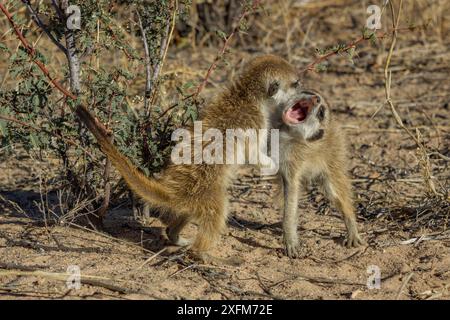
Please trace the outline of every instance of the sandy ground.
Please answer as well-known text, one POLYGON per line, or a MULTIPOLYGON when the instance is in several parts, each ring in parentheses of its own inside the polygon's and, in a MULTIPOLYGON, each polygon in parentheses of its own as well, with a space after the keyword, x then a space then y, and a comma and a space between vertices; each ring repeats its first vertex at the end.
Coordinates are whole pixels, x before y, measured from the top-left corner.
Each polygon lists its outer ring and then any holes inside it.
MULTIPOLYGON (((231 298, 272 299, 391 299, 399 297, 403 299, 448 298, 448 286, 450 279, 450 260, 448 232, 438 233, 423 229, 419 232, 392 230, 388 221, 364 221, 360 223, 363 235, 369 242, 369 246, 361 249, 345 249, 341 244, 345 231, 340 217, 335 213, 318 214, 313 199, 301 203, 300 231, 301 241, 308 249, 308 254, 300 259, 292 260, 284 256, 281 244, 280 216, 270 201, 271 184, 256 184, 252 188, 244 190, 245 195, 232 198, 230 226, 214 253, 219 256, 237 255, 246 261, 242 266, 234 267, 199 265, 185 258, 183 253, 166 251, 144 264, 146 260, 165 247, 160 235, 162 229, 156 220, 143 227, 127 214, 128 210, 118 210, 109 216, 104 235, 73 227, 53 226, 48 229, 41 222, 37 223, 5 207, 0 219, 0 246, 1 264, 19 265, 50 272, 64 273, 70 265, 78 265, 83 275, 105 277, 104 283, 114 283, 122 289, 109 290, 97 285, 83 285, 80 290, 67 289, 65 282, 41 276, 10 274, 1 276, 0 284, 1 298, 87 298, 226 299, 231 298), (370 269, 373 265, 379 267, 381 280, 380 289, 369 289, 367 285, 370 269), (432 235, 431 239, 411 241, 402 245, 403 240, 432 235)), ((37 194, 27 193, 28 201, 37 198, 37 194)), ((240 188, 232 191, 242 193, 240 188)))

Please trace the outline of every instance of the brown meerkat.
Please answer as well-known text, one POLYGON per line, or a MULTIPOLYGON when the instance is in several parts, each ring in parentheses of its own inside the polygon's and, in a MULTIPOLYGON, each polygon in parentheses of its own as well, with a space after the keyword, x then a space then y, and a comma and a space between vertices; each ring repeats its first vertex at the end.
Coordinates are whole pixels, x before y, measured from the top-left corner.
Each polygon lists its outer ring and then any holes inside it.
MULTIPOLYGON (((79 106, 76 111, 78 115, 97 139, 102 151, 106 154, 132 190, 151 206, 162 212, 167 212, 175 217, 166 230, 169 240, 178 246, 190 245, 190 249, 199 257, 204 259, 210 257, 207 253, 216 242, 226 226, 228 205, 227 190, 236 170, 229 164, 171 164, 163 171, 158 179, 145 176, 111 143, 104 129, 84 106, 79 106), (180 232, 190 221, 198 224, 198 232, 192 244, 188 241, 180 237, 180 232)), ((269 122, 276 109, 289 103, 293 97, 278 94, 280 90, 298 95, 299 91, 298 73, 295 68, 282 58, 271 55, 263 55, 249 61, 233 83, 203 108, 199 118, 202 122, 203 129, 214 128, 224 133, 228 129, 254 129, 269 128, 269 122)))
POLYGON ((272 119, 274 127, 280 128, 280 152, 279 175, 282 181, 283 213, 283 240, 286 252, 289 257, 295 258, 300 255, 297 229, 298 221, 298 197, 301 186, 313 180, 319 181, 325 194, 332 204, 342 213, 347 232, 346 247, 355 247, 365 244, 358 232, 352 198, 352 187, 347 171, 348 164, 345 135, 340 127, 332 117, 329 107, 324 99, 318 92, 311 90, 293 91, 295 90, 285 91, 280 90, 276 95, 290 97, 287 104, 279 105, 272 119))

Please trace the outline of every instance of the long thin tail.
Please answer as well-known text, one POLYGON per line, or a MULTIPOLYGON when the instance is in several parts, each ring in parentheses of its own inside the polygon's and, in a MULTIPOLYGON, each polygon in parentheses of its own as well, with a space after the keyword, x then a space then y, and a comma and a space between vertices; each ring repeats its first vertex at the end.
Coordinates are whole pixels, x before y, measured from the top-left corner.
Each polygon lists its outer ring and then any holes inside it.
POLYGON ((80 119, 87 127, 95 137, 99 144, 102 150, 109 158, 112 163, 121 174, 131 189, 139 196, 150 203, 156 205, 165 205, 170 199, 168 192, 159 182, 142 174, 125 156, 123 156, 111 142, 111 135, 103 124, 97 120, 85 106, 79 105, 76 110, 76 113, 80 119))

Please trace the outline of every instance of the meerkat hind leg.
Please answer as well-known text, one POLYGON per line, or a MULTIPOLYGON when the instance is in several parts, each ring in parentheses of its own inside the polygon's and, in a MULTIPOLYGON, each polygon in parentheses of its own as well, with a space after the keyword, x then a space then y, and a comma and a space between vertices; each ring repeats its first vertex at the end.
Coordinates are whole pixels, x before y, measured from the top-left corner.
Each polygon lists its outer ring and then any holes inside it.
POLYGON ((283 225, 283 241, 286 255, 291 258, 298 258, 307 255, 305 248, 301 246, 298 237, 298 194, 300 187, 300 182, 298 176, 292 177, 283 177, 283 181, 282 185, 284 197, 283 211, 284 211, 282 227, 283 225))
POLYGON ((193 244, 190 248, 194 258, 198 259, 204 263, 222 264, 234 266, 242 265, 243 260, 235 256, 228 258, 224 258, 216 257, 208 253, 219 238, 226 225, 226 212, 222 208, 209 215, 203 217, 203 219, 198 219, 198 232, 195 240, 193 244))
POLYGON ((192 239, 187 239, 180 236, 180 234, 181 230, 185 227, 188 222, 189 224, 189 217, 185 215, 181 215, 181 216, 176 217, 169 225, 166 229, 166 233, 171 243, 177 246, 181 246, 183 247, 188 246, 192 244, 192 239))
POLYGON ((351 184, 348 178, 342 174, 337 174, 335 175, 325 176, 323 183, 326 194, 332 204, 333 203, 341 213, 347 230, 347 237, 343 244, 348 248, 353 247, 358 247, 366 244, 366 242, 359 236, 353 204, 351 197, 351 184))

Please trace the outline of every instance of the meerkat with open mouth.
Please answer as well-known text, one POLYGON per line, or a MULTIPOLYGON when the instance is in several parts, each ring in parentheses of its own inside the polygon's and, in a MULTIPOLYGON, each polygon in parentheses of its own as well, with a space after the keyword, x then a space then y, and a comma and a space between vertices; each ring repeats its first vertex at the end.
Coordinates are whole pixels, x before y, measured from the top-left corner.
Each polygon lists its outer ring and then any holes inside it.
POLYGON ((286 91, 278 89, 274 96, 279 101, 281 96, 289 97, 287 103, 278 106, 276 115, 272 119, 273 126, 280 129, 280 152, 279 175, 282 181, 283 211, 283 238, 286 254, 293 259, 299 256, 299 243, 297 230, 298 220, 298 199, 300 187, 306 182, 318 179, 325 194, 332 204, 342 213, 347 232, 346 247, 356 247, 365 244, 358 232, 355 214, 352 199, 352 185, 347 173, 348 161, 344 134, 342 130, 333 118, 326 102, 320 94, 312 90, 299 90, 295 88, 301 86, 299 82, 286 91))
MULTIPOLYGON (((209 253, 225 227, 228 213, 227 189, 236 171, 235 165, 223 164, 170 164, 160 175, 158 179, 145 176, 112 144, 106 131, 85 106, 79 105, 76 110, 78 116, 96 138, 102 151, 106 154, 132 190, 152 207, 162 212, 170 213, 174 218, 167 228, 168 239, 174 244, 189 247, 196 255, 204 260, 216 260, 209 253), (198 223, 198 231, 193 243, 181 237, 180 232, 190 222, 198 223)), ((271 55, 263 55, 251 60, 232 84, 205 106, 200 115, 203 129, 214 128, 224 133, 229 129, 261 129, 270 127, 270 120, 280 106, 285 106, 296 96, 300 95, 300 87, 296 86, 298 73, 295 68, 282 58, 271 55), (293 96, 277 94, 280 90, 285 92, 289 91, 293 96)))

